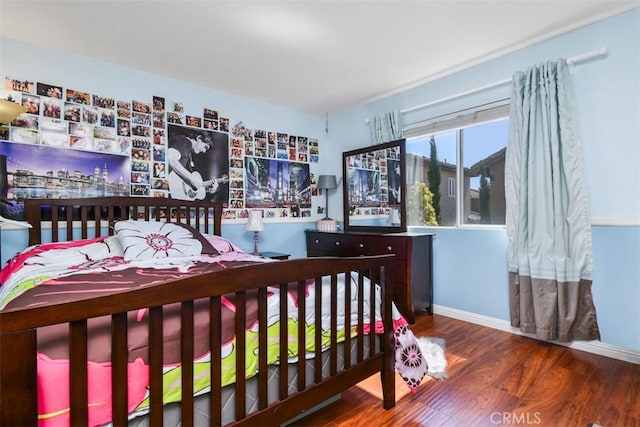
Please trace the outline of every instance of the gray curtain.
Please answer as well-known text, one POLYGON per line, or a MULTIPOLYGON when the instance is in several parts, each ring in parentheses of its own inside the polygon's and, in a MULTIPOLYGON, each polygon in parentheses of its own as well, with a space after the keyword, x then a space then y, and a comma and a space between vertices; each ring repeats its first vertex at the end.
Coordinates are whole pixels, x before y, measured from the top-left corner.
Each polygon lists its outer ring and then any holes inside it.
POLYGON ((403 133, 401 119, 401 115, 399 111, 392 111, 374 117, 370 124, 373 144, 388 142, 400 139, 403 137, 403 133))
POLYGON ((566 341, 599 339, 600 335, 591 291, 593 262, 590 219, 587 185, 578 126, 577 109, 566 61, 562 60, 548 62, 514 74, 510 110, 510 132, 506 155, 505 180, 508 247, 509 289, 511 324, 526 333, 534 333, 541 339, 566 341))

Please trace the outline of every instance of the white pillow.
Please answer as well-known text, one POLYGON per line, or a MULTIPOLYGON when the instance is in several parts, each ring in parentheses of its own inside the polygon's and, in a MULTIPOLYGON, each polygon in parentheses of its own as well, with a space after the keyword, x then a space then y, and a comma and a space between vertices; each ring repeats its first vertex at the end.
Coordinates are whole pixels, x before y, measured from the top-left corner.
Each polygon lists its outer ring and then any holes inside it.
POLYGON ((127 220, 116 222, 114 226, 115 233, 119 240, 122 247, 124 259, 128 261, 160 258, 193 256, 203 254, 219 255, 216 250, 199 231, 185 224, 179 223, 160 221, 127 220))

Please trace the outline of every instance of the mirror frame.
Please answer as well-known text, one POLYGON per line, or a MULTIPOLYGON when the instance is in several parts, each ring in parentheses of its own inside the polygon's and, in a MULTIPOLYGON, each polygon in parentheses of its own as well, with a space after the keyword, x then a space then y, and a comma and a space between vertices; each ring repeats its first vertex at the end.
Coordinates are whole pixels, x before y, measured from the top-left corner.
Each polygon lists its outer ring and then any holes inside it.
MULTIPOLYGON (((407 228, 405 199, 406 195, 406 168, 405 164, 406 154, 406 143, 405 139, 398 140, 343 152, 343 204, 344 226, 345 231, 379 232, 382 233, 407 232, 407 228), (400 177, 400 205, 394 207, 399 209, 399 213, 401 222, 399 226, 385 225, 355 225, 350 222, 350 215, 351 207, 349 204, 349 186, 347 170, 348 158, 357 155, 370 153, 399 147, 400 177)), ((388 203, 383 203, 381 207, 388 207, 388 203)))

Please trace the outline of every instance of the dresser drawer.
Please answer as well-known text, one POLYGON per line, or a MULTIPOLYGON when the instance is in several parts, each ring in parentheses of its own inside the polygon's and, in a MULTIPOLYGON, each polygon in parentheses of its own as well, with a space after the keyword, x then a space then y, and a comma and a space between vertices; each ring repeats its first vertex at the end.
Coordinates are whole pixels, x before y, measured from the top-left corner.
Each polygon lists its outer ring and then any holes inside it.
POLYGON ((395 254, 397 259, 406 260, 406 240, 399 238, 381 238, 377 236, 352 236, 351 245, 358 255, 370 255, 395 254))
POLYGON ((309 232, 307 235, 307 256, 353 256, 352 251, 348 248, 349 237, 340 234, 324 233, 315 233, 309 232))

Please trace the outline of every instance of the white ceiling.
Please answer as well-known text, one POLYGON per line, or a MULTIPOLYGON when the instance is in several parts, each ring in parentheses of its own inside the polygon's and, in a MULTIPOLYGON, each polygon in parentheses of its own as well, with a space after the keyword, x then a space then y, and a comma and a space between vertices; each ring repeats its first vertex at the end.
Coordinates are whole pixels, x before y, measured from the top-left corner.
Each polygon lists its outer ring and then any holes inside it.
POLYGON ((563 32, 640 5, 640 1, 592 0, 537 0, 361 1, 349 0, 281 1, 261 0, 212 1, 172 0, 120 1, 0 0, 0 36, 82 55, 262 101, 316 114, 342 109, 378 98, 445 75, 563 32))

